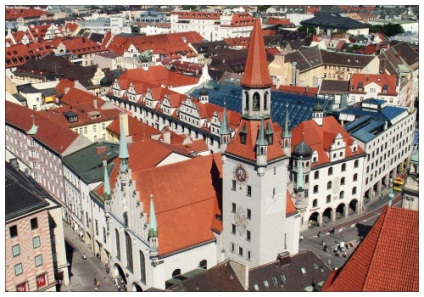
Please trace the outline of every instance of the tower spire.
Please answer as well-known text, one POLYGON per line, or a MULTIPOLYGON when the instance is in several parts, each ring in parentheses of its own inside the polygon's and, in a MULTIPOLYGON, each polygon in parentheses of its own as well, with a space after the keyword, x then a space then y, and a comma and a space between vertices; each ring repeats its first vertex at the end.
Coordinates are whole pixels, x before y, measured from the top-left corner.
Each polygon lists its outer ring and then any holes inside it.
POLYGON ((123 123, 124 122, 120 121, 120 145, 119 149, 120 167, 120 172, 123 173, 127 172, 128 170, 128 157, 129 159, 128 149, 127 145, 125 132, 123 123))
POLYGON ((259 18, 255 18, 255 22, 253 28, 250 42, 249 46, 249 50, 244 74, 240 82, 241 86, 246 87, 261 88, 272 87, 272 82, 268 68, 268 63, 265 48, 261 25, 261 22, 259 18))
POLYGON ((149 229, 149 237, 157 237, 158 235, 158 231, 156 218, 154 204, 153 199, 153 195, 150 195, 150 210, 149 229))
POLYGON ((104 195, 103 193, 104 200, 109 200, 110 198, 111 189, 110 185, 108 172, 107 169, 107 158, 105 154, 103 157, 104 176, 104 195))
POLYGON ((223 115, 221 123, 220 132, 220 139, 221 153, 224 153, 229 142, 230 142, 231 130, 230 130, 227 117, 226 101, 224 98, 224 106, 223 115))
POLYGON ((284 129, 282 137, 285 138, 291 138, 292 136, 292 135, 289 129, 289 120, 288 107, 288 103, 286 99, 285 121, 284 122, 284 129))
POLYGON ((300 159, 298 163, 299 164, 298 167, 299 167, 298 172, 297 181, 296 188, 297 186, 297 191, 303 191, 304 189, 303 169, 303 157, 301 156, 300 155, 300 159))

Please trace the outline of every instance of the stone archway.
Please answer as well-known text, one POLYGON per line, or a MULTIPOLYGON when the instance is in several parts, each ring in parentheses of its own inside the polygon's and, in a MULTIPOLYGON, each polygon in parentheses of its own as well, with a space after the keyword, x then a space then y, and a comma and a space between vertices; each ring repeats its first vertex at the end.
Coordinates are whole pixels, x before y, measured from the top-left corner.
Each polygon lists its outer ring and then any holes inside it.
POLYGON ((140 285, 136 283, 133 283, 131 289, 132 292, 143 292, 143 291, 140 285))
POLYGON ((352 214, 358 213, 359 211, 358 207, 359 205, 358 200, 356 199, 352 199, 354 200, 350 201, 349 206, 349 215, 352 214))
POLYGON ((330 207, 328 207, 323 213, 323 223, 327 223, 332 222, 333 218, 333 209, 330 207))
POLYGON ((319 222, 319 213, 317 212, 315 212, 311 214, 308 221, 308 226, 313 227, 313 226, 317 226, 319 222))
POLYGON ((340 219, 345 217, 345 211, 346 205, 343 203, 342 203, 338 205, 336 209, 336 219, 340 219))
POLYGON ((115 264, 114 267, 114 274, 112 275, 120 277, 120 280, 121 278, 124 282, 126 286, 127 282, 125 274, 123 270, 120 266, 119 264, 115 264))

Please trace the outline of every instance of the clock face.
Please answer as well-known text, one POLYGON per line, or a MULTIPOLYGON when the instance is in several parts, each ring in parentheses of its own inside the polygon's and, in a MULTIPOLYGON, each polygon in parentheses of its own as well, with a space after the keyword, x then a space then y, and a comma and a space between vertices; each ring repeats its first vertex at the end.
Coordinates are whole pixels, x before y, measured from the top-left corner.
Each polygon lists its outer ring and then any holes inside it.
POLYGON ((234 170, 234 175, 235 179, 241 183, 245 183, 247 180, 248 176, 246 171, 242 165, 238 165, 234 170))

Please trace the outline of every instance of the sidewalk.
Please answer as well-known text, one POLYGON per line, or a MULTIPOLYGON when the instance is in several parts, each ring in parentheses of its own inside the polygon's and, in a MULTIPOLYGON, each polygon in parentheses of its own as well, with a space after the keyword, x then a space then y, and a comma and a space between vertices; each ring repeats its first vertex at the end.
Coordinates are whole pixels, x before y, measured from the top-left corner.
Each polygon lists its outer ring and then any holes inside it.
MULTIPOLYGON (((364 211, 350 215, 346 217, 330 222, 326 223, 325 226, 315 226, 308 229, 300 233, 305 237, 311 237, 317 235, 319 231, 325 234, 329 229, 334 228, 336 232, 343 228, 350 227, 355 224, 363 220, 376 215, 379 215, 388 204, 388 195, 389 191, 387 191, 387 194, 385 194, 383 199, 377 198, 370 202, 364 205, 364 211)), ((392 202, 392 205, 394 205, 401 201, 402 197, 400 193, 395 193, 395 197, 392 202)))
POLYGON ((83 242, 81 240, 78 234, 68 225, 64 224, 64 232, 66 241, 73 249, 72 253, 67 255, 70 262, 70 283, 68 287, 62 286, 61 289, 62 292, 94 292, 94 278, 100 282, 99 292, 112 292, 117 290, 114 286, 114 281, 111 274, 106 273, 104 263, 94 255, 92 249, 83 242), (86 260, 82 259, 85 254, 86 260))

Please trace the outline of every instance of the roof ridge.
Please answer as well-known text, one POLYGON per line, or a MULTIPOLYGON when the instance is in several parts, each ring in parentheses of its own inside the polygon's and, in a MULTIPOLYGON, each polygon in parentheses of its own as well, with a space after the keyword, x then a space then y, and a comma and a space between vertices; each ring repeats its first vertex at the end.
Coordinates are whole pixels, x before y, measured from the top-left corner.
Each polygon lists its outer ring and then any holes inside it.
POLYGON ((377 243, 375 246, 373 254, 372 252, 372 257, 365 276, 365 281, 363 285, 362 290, 364 291, 366 286, 368 285, 369 280, 371 280, 372 279, 368 277, 369 272, 370 274, 371 267, 373 264, 376 257, 376 251, 378 247, 378 243, 382 234, 382 230, 385 225, 385 223, 387 219, 389 210, 392 208, 388 207, 381 213, 383 214, 384 212, 384 217, 383 217, 381 225, 378 236, 376 240, 376 244, 377 243))

